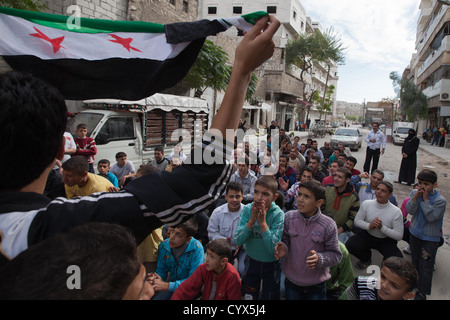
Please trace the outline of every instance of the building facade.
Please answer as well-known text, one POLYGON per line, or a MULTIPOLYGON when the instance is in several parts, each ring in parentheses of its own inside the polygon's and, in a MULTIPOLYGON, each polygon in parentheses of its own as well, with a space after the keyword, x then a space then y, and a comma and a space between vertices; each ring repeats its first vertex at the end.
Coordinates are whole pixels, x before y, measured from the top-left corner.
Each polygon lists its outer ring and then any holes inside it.
POLYGON ((428 98, 429 106, 429 116, 423 129, 445 126, 448 131, 450 128, 450 6, 444 4, 435 0, 422 0, 420 4, 420 14, 417 25, 416 52, 411 61, 409 68, 411 69, 408 78, 414 81, 415 83, 428 98))

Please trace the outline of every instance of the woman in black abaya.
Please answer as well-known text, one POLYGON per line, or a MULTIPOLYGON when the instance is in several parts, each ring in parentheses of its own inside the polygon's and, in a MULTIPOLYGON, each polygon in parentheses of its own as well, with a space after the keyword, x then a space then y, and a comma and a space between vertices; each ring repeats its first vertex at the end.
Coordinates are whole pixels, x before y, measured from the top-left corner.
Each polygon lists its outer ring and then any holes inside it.
POLYGON ((417 151, 419 146, 420 140, 417 138, 415 129, 410 129, 408 132, 408 136, 405 140, 402 149, 402 160, 400 169, 398 177, 398 181, 394 181, 397 183, 405 182, 409 185, 414 184, 416 176, 417 158, 417 151))

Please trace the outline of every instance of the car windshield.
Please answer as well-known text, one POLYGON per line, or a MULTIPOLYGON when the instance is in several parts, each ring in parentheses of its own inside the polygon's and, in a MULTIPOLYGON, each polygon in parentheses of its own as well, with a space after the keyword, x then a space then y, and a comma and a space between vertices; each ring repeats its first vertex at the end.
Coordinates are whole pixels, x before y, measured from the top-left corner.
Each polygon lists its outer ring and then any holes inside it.
POLYGON ((358 136, 358 132, 357 130, 347 129, 338 129, 335 133, 335 135, 344 136, 358 136))
POLYGON ((397 133, 404 134, 408 134, 408 131, 412 128, 400 127, 397 129, 397 133))

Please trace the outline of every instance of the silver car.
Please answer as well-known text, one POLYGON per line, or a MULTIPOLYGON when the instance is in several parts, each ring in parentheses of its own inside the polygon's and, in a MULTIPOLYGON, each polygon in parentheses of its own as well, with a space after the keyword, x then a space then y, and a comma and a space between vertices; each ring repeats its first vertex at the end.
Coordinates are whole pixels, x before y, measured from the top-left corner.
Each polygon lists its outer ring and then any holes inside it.
POLYGON ((337 147, 341 142, 344 146, 348 147, 353 151, 358 151, 362 144, 362 135, 358 128, 348 127, 344 127, 342 128, 338 128, 333 135, 330 143, 333 148, 337 147))

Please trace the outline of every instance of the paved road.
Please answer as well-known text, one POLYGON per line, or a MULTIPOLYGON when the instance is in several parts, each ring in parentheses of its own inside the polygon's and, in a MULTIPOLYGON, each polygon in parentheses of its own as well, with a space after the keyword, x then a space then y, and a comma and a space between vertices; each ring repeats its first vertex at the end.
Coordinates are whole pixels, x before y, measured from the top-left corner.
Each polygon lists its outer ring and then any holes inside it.
MULTIPOLYGON (((448 235, 450 235, 450 204, 448 204, 446 213, 444 219, 443 233, 447 236, 447 242, 443 246, 439 248, 436 260, 436 270, 433 277, 432 293, 427 299, 434 300, 450 300, 450 248, 448 235)), ((435 170, 438 174, 439 191, 450 203, 450 172, 450 168, 442 159, 423 149, 419 149, 418 154, 418 165, 417 172, 426 167, 435 170)), ((401 157, 401 146, 396 146, 389 142, 384 155, 380 157, 379 167, 385 174, 385 180, 392 182, 397 180, 401 157)), ((399 204, 401 204, 404 198, 408 197, 412 188, 411 186, 394 184, 394 194, 399 204)), ((365 158, 365 152, 367 144, 363 141, 362 147, 357 152, 353 151, 352 154, 358 161, 355 168, 362 171, 365 158)), ((373 250, 373 264, 380 265, 383 257, 375 250, 373 250)), ((325 141, 330 141, 331 135, 324 138, 319 138, 317 140, 320 148, 325 141)), ((301 143, 306 142, 306 133, 302 132, 296 132, 295 134, 301 136, 301 143)), ((365 272, 355 269, 355 275, 371 275, 365 272)), ((401 250, 408 244, 401 240, 398 245, 401 250)), ((363 129, 361 131, 364 138, 368 131, 363 129)), ((410 255, 404 254, 405 258, 410 259, 410 255)), ((353 264, 357 260, 352 257, 353 264)), ((432 153, 434 150, 439 151, 438 149, 431 149, 432 153)))

